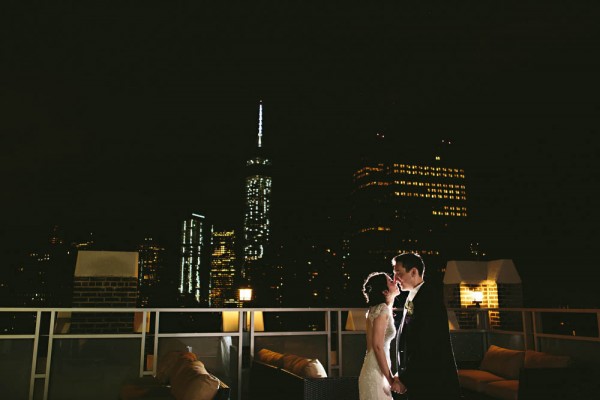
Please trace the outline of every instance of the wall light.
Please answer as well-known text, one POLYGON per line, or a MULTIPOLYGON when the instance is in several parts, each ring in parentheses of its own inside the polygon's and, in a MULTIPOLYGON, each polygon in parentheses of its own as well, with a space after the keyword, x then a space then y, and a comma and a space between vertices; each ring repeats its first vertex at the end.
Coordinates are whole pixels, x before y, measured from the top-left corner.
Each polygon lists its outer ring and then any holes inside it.
POLYGON ((476 306, 478 309, 483 301, 483 292, 481 291, 472 291, 472 294, 473 302, 476 306))

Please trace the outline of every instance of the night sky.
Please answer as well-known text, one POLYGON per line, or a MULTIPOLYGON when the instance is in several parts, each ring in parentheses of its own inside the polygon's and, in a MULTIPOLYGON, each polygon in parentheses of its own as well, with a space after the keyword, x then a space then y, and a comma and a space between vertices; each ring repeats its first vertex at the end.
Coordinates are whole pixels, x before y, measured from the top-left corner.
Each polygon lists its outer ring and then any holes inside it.
POLYGON ((535 2, 534 1, 394 2, 353 9, 315 2, 229 2, 223 6, 161 2, 44 2, 31 7, 19 1, 2 4, 0 81, 0 169, 2 176, 1 254, 10 255, 42 242, 53 224, 59 224, 74 237, 89 232, 123 242, 179 230, 180 218, 192 212, 205 213, 221 228, 240 223, 244 164, 256 142, 258 100, 264 102, 264 140, 274 159, 274 194, 285 226, 299 219, 316 222, 347 194, 353 166, 367 139, 382 131, 401 155, 404 143, 431 143, 451 137, 469 177, 470 214, 479 231, 482 246, 492 258, 513 258, 524 280, 542 300, 559 304, 577 303, 600 307, 599 295, 586 292, 598 276, 598 221, 600 50, 600 7, 593 1, 535 2))

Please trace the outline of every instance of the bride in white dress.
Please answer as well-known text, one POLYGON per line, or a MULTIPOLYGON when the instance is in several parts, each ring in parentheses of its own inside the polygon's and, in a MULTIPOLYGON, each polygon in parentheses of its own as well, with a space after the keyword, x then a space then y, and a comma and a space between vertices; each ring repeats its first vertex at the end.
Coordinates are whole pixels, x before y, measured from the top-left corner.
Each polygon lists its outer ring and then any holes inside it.
POLYGON ((391 372, 390 343, 396 334, 392 310, 394 298, 400 293, 400 289, 390 276, 384 272, 373 272, 365 280, 362 291, 369 307, 366 317, 366 352, 359 378, 359 400, 392 400, 391 387, 394 380, 391 372))

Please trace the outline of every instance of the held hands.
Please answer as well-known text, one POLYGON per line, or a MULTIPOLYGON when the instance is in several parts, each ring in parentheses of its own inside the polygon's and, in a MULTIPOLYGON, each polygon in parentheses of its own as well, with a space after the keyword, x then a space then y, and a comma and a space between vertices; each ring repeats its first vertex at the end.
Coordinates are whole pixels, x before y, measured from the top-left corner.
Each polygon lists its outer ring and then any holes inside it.
POLYGON ((402 394, 406 393, 407 389, 405 385, 400 381, 398 375, 394 376, 393 382, 391 386, 391 390, 396 393, 402 394))

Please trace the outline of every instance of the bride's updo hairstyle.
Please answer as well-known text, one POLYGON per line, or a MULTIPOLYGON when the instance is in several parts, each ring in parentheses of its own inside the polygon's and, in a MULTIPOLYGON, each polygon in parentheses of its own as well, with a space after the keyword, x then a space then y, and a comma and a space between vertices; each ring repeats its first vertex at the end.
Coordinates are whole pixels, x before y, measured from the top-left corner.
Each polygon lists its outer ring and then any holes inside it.
POLYGON ((384 272, 374 272, 369 274, 363 283, 362 292, 369 307, 386 302, 386 296, 382 293, 388 289, 388 280, 389 276, 384 272))

